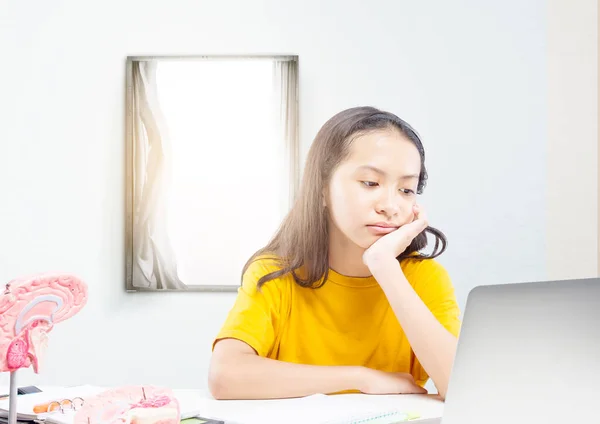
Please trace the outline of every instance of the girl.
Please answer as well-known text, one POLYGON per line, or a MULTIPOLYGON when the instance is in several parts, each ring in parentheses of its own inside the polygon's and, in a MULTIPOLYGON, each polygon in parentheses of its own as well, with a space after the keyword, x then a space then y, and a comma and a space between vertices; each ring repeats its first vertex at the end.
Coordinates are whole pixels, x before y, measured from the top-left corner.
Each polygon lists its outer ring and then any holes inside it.
POLYGON ((445 398, 460 326, 459 312, 452 284, 444 268, 433 259, 445 250, 447 240, 441 232, 429 226, 424 211, 416 204, 416 195, 422 193, 427 177, 422 143, 414 130, 397 116, 371 107, 359 107, 346 110, 334 116, 319 131, 308 154, 301 188, 297 200, 273 239, 248 260, 242 273, 242 282, 235 303, 214 342, 209 374, 209 388, 216 399, 262 399, 306 396, 311 394, 356 391, 373 394, 427 393, 423 386, 431 376, 441 397, 445 398), (430 256, 418 252, 427 245, 427 232, 435 238, 435 246, 430 256))

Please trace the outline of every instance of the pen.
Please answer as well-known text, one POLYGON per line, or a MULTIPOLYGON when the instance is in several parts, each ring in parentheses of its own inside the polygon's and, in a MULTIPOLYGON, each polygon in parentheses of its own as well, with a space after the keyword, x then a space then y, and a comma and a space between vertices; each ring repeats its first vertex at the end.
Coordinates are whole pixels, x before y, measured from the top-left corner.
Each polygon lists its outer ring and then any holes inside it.
POLYGON ((420 418, 420 414, 418 413, 412 412, 408 412, 406 413, 402 413, 400 418, 399 421, 395 421, 391 424, 403 423, 409 421, 416 420, 420 418))

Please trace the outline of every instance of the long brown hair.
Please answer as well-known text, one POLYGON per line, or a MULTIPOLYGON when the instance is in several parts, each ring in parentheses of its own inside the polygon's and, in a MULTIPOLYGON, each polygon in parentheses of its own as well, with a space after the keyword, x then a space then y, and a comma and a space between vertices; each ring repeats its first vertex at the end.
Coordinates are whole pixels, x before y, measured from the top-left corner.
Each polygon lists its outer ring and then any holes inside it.
MULTIPOLYGON (((300 190, 293 205, 274 236, 267 245, 254 253, 246 263, 242 272, 242 277, 250 264, 260 256, 275 260, 280 269, 261 277, 257 283, 258 288, 269 281, 290 273, 299 286, 315 288, 319 287, 328 279, 329 263, 329 238, 327 209, 323 207, 323 190, 327 185, 333 172, 349 153, 352 142, 356 137, 370 131, 393 128, 414 143, 421 157, 421 168, 417 189, 417 194, 422 194, 427 180, 424 150, 419 136, 411 126, 394 114, 371 107, 355 107, 340 112, 327 121, 318 132, 309 150, 300 190), (299 270, 303 276, 297 275, 299 270)), ((428 226, 424 231, 416 237, 405 251, 396 258, 400 261, 409 256, 419 259, 435 258, 446 250, 447 239, 441 231, 428 226), (428 242, 426 233, 432 234, 435 239, 435 245, 432 253, 428 255, 418 252, 426 247, 428 242)))

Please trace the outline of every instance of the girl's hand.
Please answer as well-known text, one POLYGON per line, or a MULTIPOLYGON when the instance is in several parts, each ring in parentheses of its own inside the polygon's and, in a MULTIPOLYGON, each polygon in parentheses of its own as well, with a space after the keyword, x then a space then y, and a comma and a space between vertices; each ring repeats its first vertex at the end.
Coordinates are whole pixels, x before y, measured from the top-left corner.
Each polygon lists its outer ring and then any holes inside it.
POLYGON ((382 237, 370 246, 363 254, 363 262, 370 268, 378 261, 382 259, 386 260, 391 258, 395 258, 401 254, 410 245, 414 238, 427 228, 428 224, 427 217, 421 207, 414 205, 413 208, 414 217, 413 221, 400 227, 396 230, 382 237))
POLYGON ((426 389, 416 384, 411 374, 405 373, 393 373, 376 370, 368 368, 363 368, 362 384, 357 388, 362 392, 368 394, 424 394, 428 393, 426 389))

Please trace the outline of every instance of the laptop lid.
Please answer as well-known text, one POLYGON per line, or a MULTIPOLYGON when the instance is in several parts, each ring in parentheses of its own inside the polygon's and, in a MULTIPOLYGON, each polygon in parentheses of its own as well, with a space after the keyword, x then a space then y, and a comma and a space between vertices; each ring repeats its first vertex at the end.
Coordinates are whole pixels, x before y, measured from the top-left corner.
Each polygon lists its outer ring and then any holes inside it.
POLYGON ((600 422, 600 279, 586 279, 480 286, 470 292, 467 299, 457 351, 446 398, 442 424, 555 423, 600 422))

